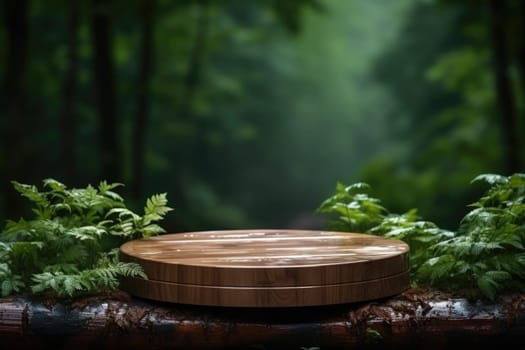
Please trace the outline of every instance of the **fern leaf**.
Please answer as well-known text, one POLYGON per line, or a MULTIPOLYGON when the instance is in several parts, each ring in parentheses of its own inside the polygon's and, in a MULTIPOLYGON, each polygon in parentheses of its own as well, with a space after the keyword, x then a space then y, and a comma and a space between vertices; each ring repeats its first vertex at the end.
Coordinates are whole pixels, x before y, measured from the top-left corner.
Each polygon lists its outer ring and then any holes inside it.
POLYGON ((119 275, 123 276, 124 277, 139 277, 144 279, 148 279, 148 278, 143 269, 142 266, 136 263, 129 263, 119 262, 116 266, 118 270, 119 275))
POLYGON ((124 186, 124 184, 122 183, 112 183, 108 184, 107 181, 104 180, 99 182, 98 189, 101 194, 104 194, 113 189, 119 187, 124 186))
POLYGON ((34 283, 31 287, 33 293, 41 293, 50 290, 57 294, 59 296, 73 296, 76 291, 85 289, 79 278, 79 276, 75 274, 65 274, 61 272, 43 272, 45 273, 35 274, 32 279, 34 283))
POLYGON ((35 241, 29 242, 19 241, 17 242, 12 242, 11 247, 12 257, 28 259, 37 256, 39 250, 41 250, 44 246, 44 242, 39 242, 35 241))
POLYGON ((439 281, 449 276, 453 268, 456 263, 456 259, 452 255, 448 254, 429 259, 422 264, 419 268, 416 273, 420 279, 426 280, 439 281))
POLYGON ((59 264, 55 264, 46 266, 43 271, 46 272, 54 273, 75 274, 79 271, 76 265, 75 264, 67 263, 61 263, 59 264))
POLYGON ((32 280, 34 284, 30 287, 34 294, 40 293, 50 288, 54 285, 56 286, 56 281, 52 283, 51 281, 54 280, 56 274, 55 273, 47 272, 42 272, 44 273, 35 274, 33 275, 32 280))
POLYGON ((147 219, 147 223, 154 221, 160 220, 169 212, 174 209, 167 206, 168 201, 166 193, 162 193, 154 195, 147 199, 146 204, 144 211, 145 216, 147 219))
POLYGON ((19 291, 25 287, 25 285, 22 281, 21 277, 17 275, 13 275, 8 277, 11 277, 9 278, 5 278, 2 282, 0 287, 1 289, 1 297, 5 297, 13 293, 19 292, 19 291))
POLYGON ((131 237, 134 235, 135 230, 135 226, 133 222, 125 222, 121 224, 117 224, 111 227, 110 234, 114 236, 131 237))
POLYGON ((43 180, 43 183, 44 187, 48 187, 57 192, 62 192, 66 190, 66 186, 62 183, 52 178, 47 178, 43 180))
POLYGON ((106 213, 106 218, 112 216, 110 215, 116 214, 121 220, 127 217, 129 217, 133 219, 140 219, 140 216, 136 214, 132 211, 126 208, 114 208, 110 210, 106 213))
POLYGON ((66 275, 63 281, 64 292, 71 297, 76 293, 74 292, 80 291, 84 289, 84 287, 80 281, 79 280, 78 276, 74 275, 66 275))
POLYGON ((495 270, 497 271, 487 271, 485 274, 485 275, 498 282, 502 282, 506 280, 508 280, 512 278, 511 274, 505 271, 499 271, 495 270))
POLYGON ((66 234, 71 236, 82 241, 83 240, 97 240, 104 235, 107 231, 99 227, 95 226, 83 226, 79 227, 74 227, 67 231, 66 234))
POLYGON ((10 181, 13 185, 15 190, 28 199, 40 207, 45 207, 50 204, 46 197, 45 193, 40 193, 37 187, 33 185, 23 184, 16 181, 10 181))
POLYGON ((477 283, 482 293, 487 297, 492 300, 494 300, 496 296, 497 291, 503 288, 503 282, 507 280, 511 279, 512 276, 507 272, 503 271, 487 271, 482 275, 478 278, 477 283))
POLYGON ((117 202, 124 202, 124 199, 120 195, 115 192, 111 191, 107 191, 102 194, 107 197, 108 197, 113 200, 117 202))
POLYGON ((474 257, 479 256, 484 253, 486 253, 490 251, 499 249, 503 249, 503 248, 499 243, 495 242, 473 242, 470 247, 470 252, 474 257))
POLYGON ((166 232, 165 229, 160 226, 156 224, 151 224, 142 228, 142 234, 143 238, 147 238, 166 232))
POLYGON ((0 285, 0 293, 2 297, 10 295, 11 293, 20 291, 25 285, 24 284, 21 276, 12 273, 7 263, 0 263, 0 281, 3 281, 0 285))
POLYGON ((371 189, 371 187, 368 183, 362 182, 357 182, 345 187, 341 182, 339 185, 339 189, 340 189, 344 188, 344 192, 348 193, 349 194, 353 194, 363 192, 365 192, 371 189))
POLYGON ((477 280, 477 285, 482 293, 488 298, 494 301, 497 288, 497 283, 489 278, 483 276, 477 280))

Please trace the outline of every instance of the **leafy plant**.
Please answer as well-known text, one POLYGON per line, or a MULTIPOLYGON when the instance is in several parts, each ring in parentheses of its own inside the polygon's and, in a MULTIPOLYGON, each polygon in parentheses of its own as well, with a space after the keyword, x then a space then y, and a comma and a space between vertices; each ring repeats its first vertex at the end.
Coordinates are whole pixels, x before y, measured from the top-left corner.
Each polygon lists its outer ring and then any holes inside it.
POLYGON ((382 334, 378 331, 372 328, 368 327, 367 329, 366 327, 366 338, 365 342, 368 343, 379 343, 383 338, 382 334))
POLYGON ((410 247, 411 273, 414 283, 425 284, 451 291, 459 292, 469 297, 483 296, 494 300, 501 291, 525 291, 525 250, 523 244, 525 237, 525 174, 514 174, 507 177, 494 174, 482 174, 473 179, 472 182, 485 181, 490 187, 478 201, 470 205, 473 209, 465 215, 459 224, 457 233, 441 229, 433 223, 419 220, 414 209, 402 215, 389 213, 381 204, 380 200, 369 196, 366 192, 369 188, 368 184, 360 183, 348 186, 338 182, 335 194, 326 200, 317 208, 317 212, 336 216, 326 224, 329 229, 377 234, 385 237, 403 239, 410 247))
POLYGON ((410 257, 411 271, 417 271, 421 265, 428 259, 426 248, 447 238, 453 237, 454 233, 441 229, 431 222, 420 220, 415 208, 403 214, 390 213, 386 208, 382 206, 380 200, 369 195, 370 188, 368 184, 360 182, 347 186, 339 182, 336 186, 335 194, 323 201, 316 211, 322 214, 328 214, 333 217, 327 222, 327 228, 332 230, 374 234, 390 238, 402 239, 410 246, 410 257))
POLYGON ((490 299, 494 299, 498 292, 508 290, 525 290, 525 250, 523 244, 525 237, 525 174, 517 174, 507 177, 489 174, 477 176, 473 181, 485 181, 491 185, 487 192, 476 202, 471 205, 473 209, 461 220, 457 235, 449 239, 437 243, 430 247, 429 253, 433 256, 422 265, 418 272, 421 279, 428 281, 437 286, 463 290, 466 293, 476 295, 479 290, 490 299))
POLYGON ((154 195, 147 199, 143 215, 138 215, 126 207, 123 198, 113 190, 123 184, 101 181, 96 188, 90 185, 85 188, 68 188, 63 184, 53 179, 44 179, 42 191, 35 186, 12 181, 15 190, 33 204, 32 212, 35 217, 29 220, 22 218, 18 221, 8 220, 0 236, 0 265, 1 295, 6 296, 15 293, 46 293, 61 297, 117 289, 120 276, 133 276, 147 278, 139 264, 120 262, 118 258, 118 248, 124 241, 142 237, 146 238, 164 232, 164 229, 155 223, 163 218, 173 208, 167 207, 167 193, 154 195))

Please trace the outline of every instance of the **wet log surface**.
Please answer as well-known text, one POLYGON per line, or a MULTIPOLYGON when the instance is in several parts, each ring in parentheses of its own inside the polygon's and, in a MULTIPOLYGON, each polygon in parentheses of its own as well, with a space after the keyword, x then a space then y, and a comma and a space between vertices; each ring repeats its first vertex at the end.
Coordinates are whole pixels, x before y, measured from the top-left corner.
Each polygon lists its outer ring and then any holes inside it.
POLYGON ((318 307, 284 308, 262 308, 255 309, 193 306, 163 303, 132 297, 122 292, 75 300, 53 300, 19 297, 0 299, 0 349, 250 349, 295 349, 318 347, 322 350, 331 349, 418 349, 434 349, 457 348, 461 345, 518 349, 525 347, 525 295, 508 295, 495 302, 465 299, 426 289, 410 289, 397 296, 371 302, 318 307))

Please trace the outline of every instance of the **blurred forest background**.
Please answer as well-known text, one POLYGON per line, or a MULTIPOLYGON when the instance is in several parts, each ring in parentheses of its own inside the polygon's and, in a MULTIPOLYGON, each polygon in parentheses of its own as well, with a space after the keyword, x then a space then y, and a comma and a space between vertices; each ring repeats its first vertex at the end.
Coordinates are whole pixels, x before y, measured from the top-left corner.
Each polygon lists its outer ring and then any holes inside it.
POLYGON ((41 186, 43 178, 53 178, 71 187, 83 187, 104 180, 126 184, 119 190, 129 206, 140 212, 147 196, 165 191, 174 210, 162 224, 170 233, 186 230, 240 228, 318 228, 323 222, 313 212, 334 191, 336 183, 367 182, 389 210, 399 213, 418 207, 420 216, 452 230, 481 191, 469 183, 479 173, 509 174, 523 171, 525 123, 525 1, 513 0, 284 0, 71 0, 67 1, 3 0, 0 33, 0 60, 2 83, 0 90, 0 220, 17 219, 26 213, 28 203, 13 190, 10 180, 41 186))

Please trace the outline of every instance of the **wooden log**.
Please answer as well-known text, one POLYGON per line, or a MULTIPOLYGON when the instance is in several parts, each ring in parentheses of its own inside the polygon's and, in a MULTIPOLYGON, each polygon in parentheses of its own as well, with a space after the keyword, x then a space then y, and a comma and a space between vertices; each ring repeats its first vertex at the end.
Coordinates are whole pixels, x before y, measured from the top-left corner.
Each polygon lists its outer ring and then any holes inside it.
POLYGON ((471 301, 428 290, 411 289, 399 295, 379 301, 317 307, 277 308, 235 308, 196 306, 164 303, 135 298, 123 292, 76 300, 56 301, 22 297, 0 299, 0 349, 7 349, 190 349, 296 349, 318 347, 322 349, 375 349, 417 348, 434 349, 455 348, 462 345, 518 349, 525 346, 525 295, 509 295, 494 303, 486 301, 471 301))

